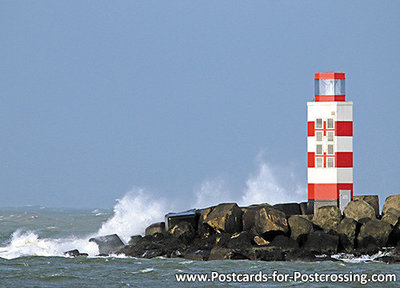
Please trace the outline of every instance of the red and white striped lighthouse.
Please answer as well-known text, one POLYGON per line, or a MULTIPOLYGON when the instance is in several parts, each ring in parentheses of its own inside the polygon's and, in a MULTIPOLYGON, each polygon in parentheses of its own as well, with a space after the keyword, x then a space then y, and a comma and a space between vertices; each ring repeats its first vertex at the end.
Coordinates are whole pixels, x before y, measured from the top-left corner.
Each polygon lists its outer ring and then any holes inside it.
POLYGON ((315 73, 315 102, 307 102, 308 134, 307 140, 308 152, 308 199, 311 210, 315 211, 320 207, 330 205, 338 206, 342 211, 348 203, 353 197, 353 121, 352 117, 353 103, 345 100, 345 73, 320 73, 315 73))

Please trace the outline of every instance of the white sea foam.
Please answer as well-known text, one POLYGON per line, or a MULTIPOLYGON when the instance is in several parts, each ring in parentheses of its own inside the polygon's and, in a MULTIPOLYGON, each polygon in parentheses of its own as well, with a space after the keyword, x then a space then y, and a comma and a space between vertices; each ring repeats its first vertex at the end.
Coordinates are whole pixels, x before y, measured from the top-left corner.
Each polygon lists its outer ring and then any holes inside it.
POLYGON ((164 216, 167 212, 167 206, 164 201, 152 195, 147 191, 141 188, 135 188, 129 192, 121 199, 118 202, 114 208, 114 213, 113 217, 103 224, 97 233, 97 235, 106 235, 115 233, 120 236, 123 241, 128 242, 131 236, 137 234, 142 234, 147 226, 154 222, 163 221, 164 216))
POLYGON ((243 193, 239 202, 242 205, 249 205, 257 203, 265 203, 274 204, 288 202, 300 202, 305 200, 306 196, 306 189, 298 183, 294 183, 294 179, 290 172, 288 174, 285 179, 280 181, 269 164, 263 161, 259 161, 257 172, 250 175, 246 182, 246 188, 243 193))
POLYGON ((96 244, 85 239, 70 238, 66 239, 40 239, 38 235, 32 231, 22 232, 19 229, 12 234, 9 245, 0 248, 0 258, 11 259, 26 256, 63 256, 64 251, 75 249, 78 247, 90 255, 97 255, 99 252, 96 244))
MULTIPOLYGON (((17 230, 13 234, 8 245, 4 247, 0 247, 0 258, 11 259, 26 256, 64 256, 64 252, 75 249, 77 249, 82 253, 88 253, 91 257, 99 254, 98 246, 93 242, 89 242, 89 238, 111 234, 117 234, 126 244, 132 235, 138 234, 142 234, 147 226, 154 222, 163 221, 164 215, 168 209, 164 202, 143 189, 138 188, 134 188, 123 197, 117 200, 117 203, 114 208, 114 214, 110 219, 106 221, 96 233, 79 238, 72 236, 62 239, 40 238, 38 234, 32 231, 24 232, 17 230)), ((99 211, 93 211, 94 214, 99 211)))
POLYGON ((332 258, 348 263, 352 263, 371 262, 375 262, 377 258, 385 256, 390 256, 393 252, 389 249, 385 249, 387 250, 379 251, 372 255, 365 255, 357 256, 357 257, 352 254, 342 253, 332 255, 332 258))
POLYGON ((223 179, 219 178, 212 180, 208 179, 203 182, 198 189, 194 191, 195 200, 191 205, 197 208, 202 208, 207 207, 224 202, 235 202, 243 206, 259 203, 266 203, 273 204, 289 202, 298 202, 305 201, 307 197, 307 192, 305 186, 297 182, 294 173, 290 167, 281 168, 277 167, 273 168, 273 166, 264 161, 261 154, 256 157, 256 170, 248 176, 244 189, 233 191, 229 189, 227 183, 223 179))

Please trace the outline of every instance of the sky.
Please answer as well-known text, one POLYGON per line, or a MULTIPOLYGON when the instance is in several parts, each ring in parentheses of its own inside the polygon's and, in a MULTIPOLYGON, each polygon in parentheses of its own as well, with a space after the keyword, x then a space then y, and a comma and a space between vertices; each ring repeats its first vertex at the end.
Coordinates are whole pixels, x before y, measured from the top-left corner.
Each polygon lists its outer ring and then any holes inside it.
POLYGON ((354 103, 354 195, 379 194, 381 204, 388 195, 400 193, 399 121, 400 23, 399 1, 8 1, 0 0, 0 206, 42 205, 48 207, 114 207, 116 200, 135 188, 152 196, 147 199, 161 199, 187 208, 225 201, 245 202, 256 201, 276 202, 307 199, 306 103, 313 100, 314 72, 342 71, 346 73, 346 98, 354 103))

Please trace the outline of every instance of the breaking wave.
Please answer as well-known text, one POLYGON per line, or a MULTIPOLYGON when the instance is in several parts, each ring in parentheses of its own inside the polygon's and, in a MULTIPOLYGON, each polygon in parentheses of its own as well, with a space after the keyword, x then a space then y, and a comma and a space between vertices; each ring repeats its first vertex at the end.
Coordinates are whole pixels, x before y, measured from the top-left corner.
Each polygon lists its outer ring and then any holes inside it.
POLYGON ((0 247, 0 258, 10 259, 27 256, 64 256, 64 252, 75 249, 77 249, 82 253, 86 253, 90 256, 95 256, 99 254, 98 246, 93 242, 89 242, 89 238, 111 234, 117 234, 126 244, 132 235, 137 234, 142 234, 147 226, 153 222, 162 221, 165 213, 168 208, 162 200, 158 200, 149 193, 143 189, 135 188, 129 192, 121 199, 117 199, 117 203, 114 208, 114 214, 110 219, 103 223, 99 230, 95 233, 83 237, 79 237, 72 236, 60 239, 48 238, 40 238, 36 232, 32 231, 25 231, 17 230, 12 235, 8 245, 4 247, 0 247))
POLYGON ((164 216, 167 212, 167 206, 163 200, 156 200, 156 198, 141 188, 137 188, 127 193, 121 200, 117 200, 117 203, 114 208, 114 216, 104 223, 97 233, 97 235, 118 234, 123 241, 128 242, 131 236, 137 234, 143 234, 143 232, 147 226, 154 222, 163 221, 164 216))

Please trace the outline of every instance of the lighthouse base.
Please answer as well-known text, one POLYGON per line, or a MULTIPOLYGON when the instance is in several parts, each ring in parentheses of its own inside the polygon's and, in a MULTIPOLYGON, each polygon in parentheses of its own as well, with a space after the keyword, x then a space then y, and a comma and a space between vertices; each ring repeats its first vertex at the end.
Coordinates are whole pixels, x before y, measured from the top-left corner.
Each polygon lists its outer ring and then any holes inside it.
POLYGON ((315 214, 318 208, 326 206, 339 206, 339 202, 338 199, 316 199, 318 200, 313 199, 309 199, 308 202, 308 211, 313 211, 313 214, 315 214))

